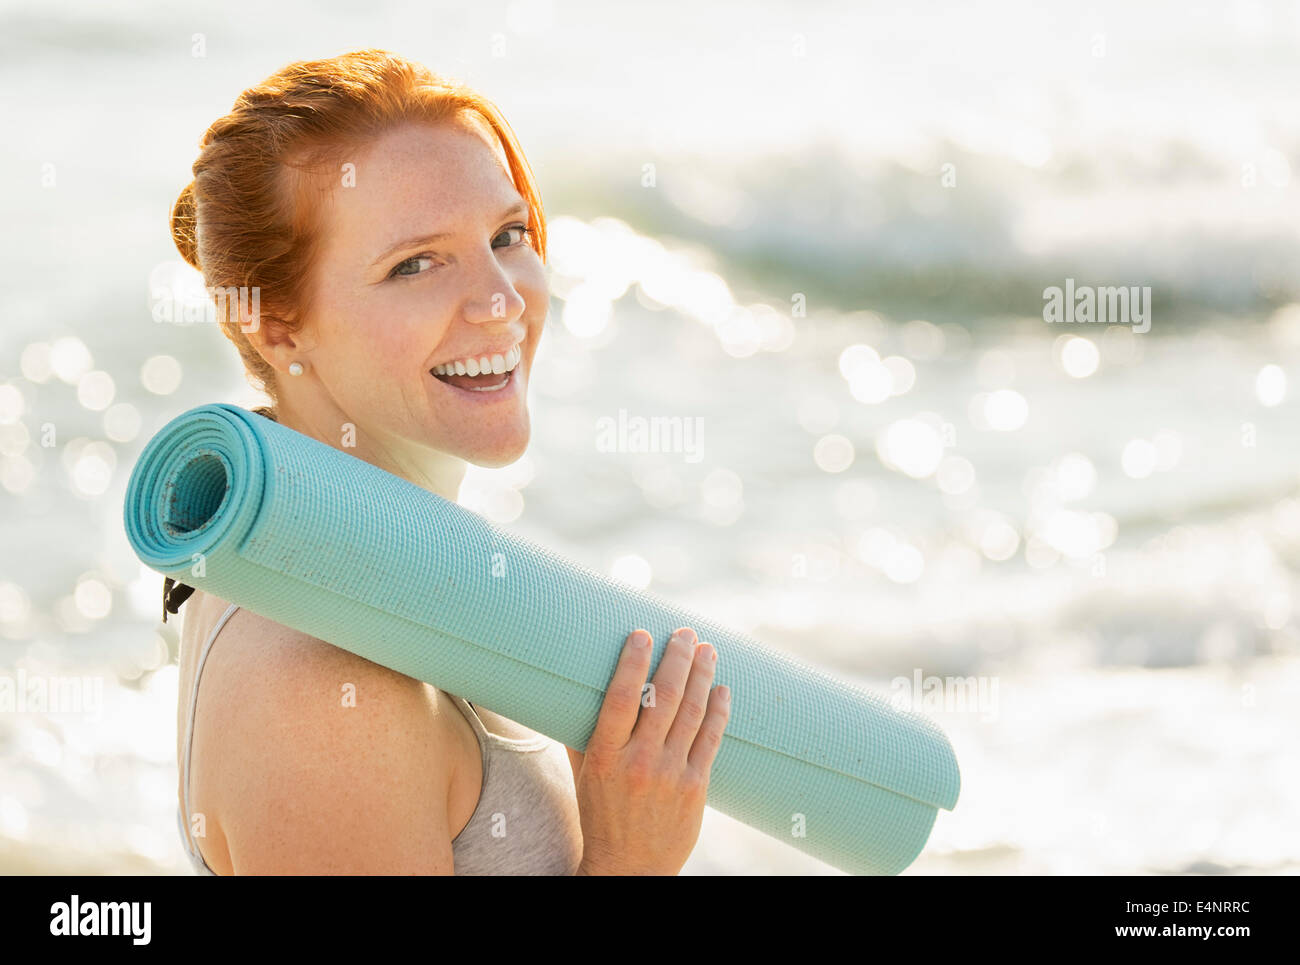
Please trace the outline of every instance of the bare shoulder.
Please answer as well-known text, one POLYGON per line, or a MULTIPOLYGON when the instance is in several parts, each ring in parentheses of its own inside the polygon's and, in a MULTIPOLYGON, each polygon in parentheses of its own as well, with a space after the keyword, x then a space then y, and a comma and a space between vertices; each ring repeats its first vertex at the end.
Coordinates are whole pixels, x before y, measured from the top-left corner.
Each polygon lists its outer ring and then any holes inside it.
POLYGON ((232 615, 209 656, 203 674, 192 763, 194 787, 203 786, 209 820, 217 822, 235 874, 451 874, 452 858, 447 812, 448 793, 455 766, 436 691, 414 679, 242 608, 232 615))

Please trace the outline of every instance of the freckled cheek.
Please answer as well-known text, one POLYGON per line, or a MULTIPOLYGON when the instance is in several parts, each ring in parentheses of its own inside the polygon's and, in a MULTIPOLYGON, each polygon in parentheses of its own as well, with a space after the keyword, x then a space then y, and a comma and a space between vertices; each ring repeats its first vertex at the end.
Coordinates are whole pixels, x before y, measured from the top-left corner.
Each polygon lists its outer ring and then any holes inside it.
POLYGON ((378 373, 391 379, 402 378, 404 373, 410 373, 413 377, 421 372, 420 363, 431 354, 439 336, 430 326, 430 310, 426 307, 416 310, 404 303, 395 303, 382 307, 368 305, 348 316, 351 320, 347 328, 338 332, 337 355, 346 365, 373 376, 378 373))
POLYGON ((421 330, 415 326, 397 326, 391 328, 379 327, 372 334, 369 341, 372 354, 371 367, 381 369, 395 376, 408 370, 415 372, 421 361, 432 351, 427 330, 421 330))

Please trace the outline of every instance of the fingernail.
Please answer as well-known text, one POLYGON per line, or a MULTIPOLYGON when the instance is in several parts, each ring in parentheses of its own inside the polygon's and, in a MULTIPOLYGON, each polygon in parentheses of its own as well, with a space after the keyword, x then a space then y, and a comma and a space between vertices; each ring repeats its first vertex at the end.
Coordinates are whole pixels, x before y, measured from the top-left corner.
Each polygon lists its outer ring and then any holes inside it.
POLYGON ((729 688, 724 685, 720 685, 718 689, 719 691, 720 699, 725 703, 729 703, 731 697, 729 688))
POLYGON ((639 649, 647 648, 651 642, 650 635, 645 631, 638 631, 633 633, 630 641, 632 646, 639 649))

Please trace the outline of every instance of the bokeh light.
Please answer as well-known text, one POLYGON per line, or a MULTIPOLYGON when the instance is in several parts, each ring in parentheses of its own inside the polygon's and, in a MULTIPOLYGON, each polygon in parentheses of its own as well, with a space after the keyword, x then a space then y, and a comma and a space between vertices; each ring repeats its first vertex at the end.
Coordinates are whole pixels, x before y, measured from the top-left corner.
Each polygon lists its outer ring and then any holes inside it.
POLYGON ((1100 360, 1100 353, 1095 343, 1088 339, 1069 335, 1060 350, 1060 358, 1062 367, 1067 374, 1074 378, 1081 379, 1092 375, 1097 371, 1100 360))
POLYGON ((81 377, 93 368, 93 359, 85 343, 75 336, 64 336, 55 340, 51 346, 49 361, 52 373, 66 383, 75 385, 81 377))
POLYGON ((701 485, 701 496, 705 518, 718 525, 729 525, 735 522, 743 512, 744 504, 744 486, 740 476, 732 470, 720 468, 708 473, 701 485))
POLYGON ((1286 376, 1281 367, 1275 364, 1268 364, 1261 368, 1255 378, 1255 390, 1256 396, 1261 405, 1268 407, 1278 406, 1285 399, 1286 391, 1286 376))
POLYGON ((138 409, 130 403, 117 403, 106 410, 104 416, 104 430, 108 438, 116 442, 130 442, 138 436, 141 426, 141 417, 138 409))
POLYGON ((112 594, 104 582, 95 576, 87 575, 78 580, 74 593, 74 598, 77 609, 82 615, 90 619, 102 619, 108 616, 112 608, 112 594))
POLYGON ((890 424, 878 437, 876 449, 879 457, 884 465, 917 479, 929 477, 936 471, 943 456, 943 439, 939 432, 927 422, 917 419, 903 419, 890 424))
POLYGON ((94 411, 103 411, 111 404, 115 393, 115 385, 110 373, 100 370, 92 370, 81 377, 77 383, 77 395, 79 403, 87 409, 94 411))
POLYGON ((968 491, 975 484, 975 468, 969 460, 961 456, 949 456, 943 459, 938 469, 936 480, 941 491, 951 495, 959 495, 968 491))
POLYGON ((853 464, 855 452, 852 442, 844 436, 836 434, 829 434, 819 439, 814 448, 813 458, 818 468, 825 472, 836 473, 846 470, 853 464))
POLYGON ((1097 481, 1097 474, 1095 466, 1086 456, 1076 452, 1070 452, 1061 456, 1056 465, 1056 475, 1058 495, 1063 502, 1083 500, 1092 493, 1097 481))
POLYGON ((168 355, 156 355, 147 359, 142 365, 140 375, 141 383, 146 390, 157 395, 168 395, 176 391, 182 381, 182 369, 178 360, 168 355))
POLYGON ((25 402, 22 392, 15 386, 11 384, 0 384, 0 425, 6 425, 16 423, 24 413, 25 407, 25 402))
POLYGON ((81 496, 94 497, 102 494, 109 488, 117 463, 116 451, 108 443, 97 440, 74 439, 63 448, 63 463, 69 474, 73 490, 81 496))
POLYGON ((988 426, 995 431, 1008 432, 1016 431, 1024 426, 1028 417, 1028 405, 1025 397, 1015 390, 1003 389, 989 393, 984 399, 983 412, 984 419, 988 426))
POLYGON ((43 383, 49 380, 53 374, 52 349, 49 343, 43 342, 33 342, 25 346, 20 358, 20 367, 23 377, 34 383, 43 383))
POLYGON ((1155 470, 1158 463, 1158 453, 1155 446, 1149 441, 1145 439, 1133 439, 1126 444, 1123 450, 1121 458, 1121 465, 1125 474, 1134 479, 1143 479, 1149 477, 1155 470))

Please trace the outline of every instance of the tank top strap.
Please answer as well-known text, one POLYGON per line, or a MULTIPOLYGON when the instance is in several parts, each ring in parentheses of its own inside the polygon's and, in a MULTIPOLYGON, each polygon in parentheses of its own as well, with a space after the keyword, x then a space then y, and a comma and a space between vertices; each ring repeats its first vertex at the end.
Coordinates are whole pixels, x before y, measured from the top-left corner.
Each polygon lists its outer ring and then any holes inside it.
POLYGON ((466 699, 460 696, 444 690, 442 692, 451 699, 461 713, 468 721, 481 743, 486 743, 491 735, 482 719, 479 715, 476 708, 466 699))
POLYGON ((503 749, 513 751, 526 751, 545 747, 550 743, 550 739, 539 733, 532 737, 520 738, 507 737, 490 730, 474 705, 463 697, 444 690, 442 692, 451 698, 469 722, 480 742, 485 747, 485 751, 503 749))
POLYGON ((184 839, 192 855, 201 856, 190 832, 191 809, 190 804, 190 761, 197 703, 202 670, 212 646, 218 634, 239 607, 232 603, 225 610, 211 629, 200 653, 192 685, 186 735, 182 760, 183 828, 184 839))

